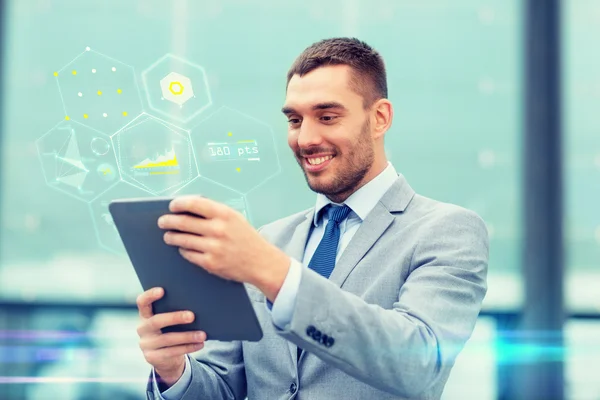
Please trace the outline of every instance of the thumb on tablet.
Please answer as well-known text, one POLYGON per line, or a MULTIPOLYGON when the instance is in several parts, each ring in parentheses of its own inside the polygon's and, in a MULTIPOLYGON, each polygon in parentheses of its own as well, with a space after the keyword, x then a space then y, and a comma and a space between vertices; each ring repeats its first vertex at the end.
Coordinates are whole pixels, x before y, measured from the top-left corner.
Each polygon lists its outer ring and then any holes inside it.
POLYGON ((164 293, 163 289, 159 287, 155 287, 148 290, 139 295, 136 302, 138 307, 139 313, 142 318, 149 318, 153 316, 152 303, 157 300, 163 297, 164 293))

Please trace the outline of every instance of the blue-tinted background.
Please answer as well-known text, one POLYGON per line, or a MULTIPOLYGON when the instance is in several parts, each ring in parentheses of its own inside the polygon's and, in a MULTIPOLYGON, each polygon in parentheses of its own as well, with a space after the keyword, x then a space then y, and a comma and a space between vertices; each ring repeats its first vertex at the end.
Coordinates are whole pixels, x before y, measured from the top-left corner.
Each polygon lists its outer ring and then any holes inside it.
MULTIPOLYGON (((144 398, 143 386, 149 370, 137 346, 135 298, 142 290, 112 231, 104 223, 104 209, 111 198, 153 196, 148 191, 121 181, 95 198, 79 199, 47 183, 48 172, 38 154, 40 139, 58 124, 92 121, 70 113, 64 99, 74 86, 59 84, 73 72, 71 61, 81 54, 78 77, 98 63, 132 69, 132 80, 120 82, 130 93, 139 92, 120 105, 130 110, 122 125, 143 112, 188 133, 195 148, 199 177, 176 193, 203 193, 238 208, 257 227, 313 205, 314 199, 286 143, 286 121, 280 110, 285 97, 285 73, 297 55, 311 43, 332 36, 356 36, 378 49, 386 61, 390 98, 395 108, 394 124, 386 136, 387 157, 420 194, 473 209, 486 220, 491 238, 489 290, 476 331, 457 363, 443 397, 491 399, 498 395, 498 370, 505 362, 496 312, 517 312, 522 305, 521 186, 523 11, 519 0, 333 0, 329 1, 223 0, 200 1, 132 0, 125 1, 23 0, 7 2, 4 67, 0 258, 0 398, 47 398, 78 399, 86 397, 144 398), (186 61, 199 102, 193 119, 173 105, 156 99, 157 79, 151 67, 167 55, 169 66, 178 65, 171 57, 186 61), (200 148, 229 131, 260 142, 260 162, 201 163, 200 148), (87 47, 100 55, 97 61, 84 59, 87 47)), ((600 213, 596 209, 600 199, 600 54, 594 40, 600 33, 600 3, 592 0, 569 0, 563 5, 566 262, 565 286, 568 311, 600 314, 600 213)), ((591 370, 600 358, 600 323, 571 320, 567 322, 566 382, 569 399, 599 399, 600 385, 591 370)), ((107 133, 115 146, 121 124, 107 133)), ((101 105, 93 105, 90 110, 100 119, 101 105)))

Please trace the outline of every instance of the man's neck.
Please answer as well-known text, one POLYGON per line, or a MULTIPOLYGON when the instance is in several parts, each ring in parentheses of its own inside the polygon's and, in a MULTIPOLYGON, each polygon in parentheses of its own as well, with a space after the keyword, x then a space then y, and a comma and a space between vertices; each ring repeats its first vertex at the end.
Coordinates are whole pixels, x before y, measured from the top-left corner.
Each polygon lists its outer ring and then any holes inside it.
POLYGON ((383 159, 383 161, 377 164, 374 163, 372 167, 362 180, 353 188, 345 192, 330 196, 327 196, 328 199, 335 203, 340 204, 347 200, 350 196, 383 172, 388 165, 387 159, 383 159))

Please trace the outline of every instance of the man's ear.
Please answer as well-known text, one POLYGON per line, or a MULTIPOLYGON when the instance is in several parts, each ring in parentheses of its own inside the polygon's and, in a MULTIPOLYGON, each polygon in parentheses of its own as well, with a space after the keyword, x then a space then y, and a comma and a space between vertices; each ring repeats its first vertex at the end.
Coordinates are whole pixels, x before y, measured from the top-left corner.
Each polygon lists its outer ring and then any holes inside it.
POLYGON ((373 134, 373 139, 378 139, 382 137, 391 126, 393 117, 393 107, 391 103, 388 99, 381 99, 376 102, 372 105, 373 114, 372 118, 373 126, 372 132, 373 134))

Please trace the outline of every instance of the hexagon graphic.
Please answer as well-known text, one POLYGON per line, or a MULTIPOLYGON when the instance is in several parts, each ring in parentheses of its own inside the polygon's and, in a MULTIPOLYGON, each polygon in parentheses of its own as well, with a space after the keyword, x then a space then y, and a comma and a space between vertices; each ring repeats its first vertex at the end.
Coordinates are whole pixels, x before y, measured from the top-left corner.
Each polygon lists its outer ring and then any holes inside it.
POLYGON ((132 185, 124 181, 120 181, 89 204, 91 216, 99 245, 103 248, 115 254, 126 255, 126 251, 108 208, 110 202, 117 199, 134 198, 145 198, 154 197, 153 194, 132 185))
POLYGON ((191 130, 192 143, 196 154, 199 170, 202 176, 245 194, 280 172, 279 159, 270 126, 259 120, 228 107, 222 107, 191 130))
POLYGON ((177 190, 176 196, 185 195, 201 195, 224 204, 238 211, 250 222, 250 214, 245 196, 241 193, 231 189, 223 185, 205 178, 203 177, 198 177, 186 185, 178 191, 177 190))
POLYGON ((46 183, 50 186, 83 201, 92 201, 121 179, 114 151, 109 136, 72 120, 61 122, 37 140, 36 144, 46 183))
POLYGON ((142 113, 128 125, 113 135, 112 139, 116 152, 118 165, 123 179, 133 185, 157 195, 170 195, 198 176, 198 168, 188 132, 167 122, 147 114, 142 113))
POLYGON ((212 104, 212 100, 205 70, 201 66, 171 54, 166 54, 141 73, 149 107, 154 111, 164 117, 186 124, 206 110, 212 104))
POLYGON ((169 74, 160 81, 163 97, 167 100, 171 101, 181 107, 186 102, 194 96, 191 80, 183 75, 173 72, 169 74))
POLYGON ((133 120, 133 118, 142 112, 142 104, 140 94, 133 67, 88 48, 84 52, 58 71, 54 72, 63 104, 66 119, 76 121, 106 134, 110 135, 133 120))

